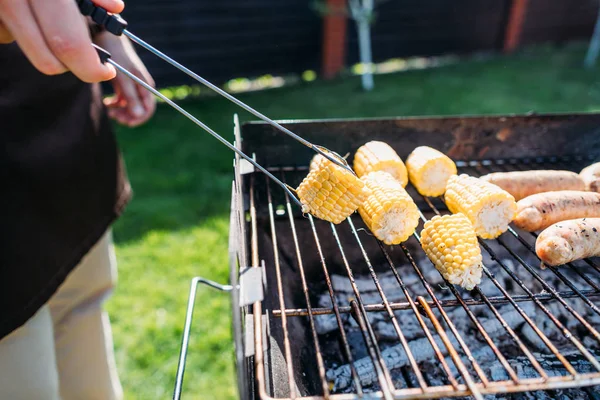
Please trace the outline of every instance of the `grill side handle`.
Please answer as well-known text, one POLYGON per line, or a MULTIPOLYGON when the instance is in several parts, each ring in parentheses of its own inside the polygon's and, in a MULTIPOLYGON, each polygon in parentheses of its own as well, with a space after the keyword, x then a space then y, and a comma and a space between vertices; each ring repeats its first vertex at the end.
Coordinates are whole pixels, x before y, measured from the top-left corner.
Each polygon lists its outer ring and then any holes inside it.
POLYGON ((220 284, 210 280, 200 277, 196 277, 192 279, 188 301, 184 328, 180 353, 177 370, 175 386, 173 396, 173 400, 179 400, 181 397, 187 354, 191 329, 194 306, 197 290, 199 285, 205 285, 223 292, 229 292, 233 290, 234 286, 220 284))

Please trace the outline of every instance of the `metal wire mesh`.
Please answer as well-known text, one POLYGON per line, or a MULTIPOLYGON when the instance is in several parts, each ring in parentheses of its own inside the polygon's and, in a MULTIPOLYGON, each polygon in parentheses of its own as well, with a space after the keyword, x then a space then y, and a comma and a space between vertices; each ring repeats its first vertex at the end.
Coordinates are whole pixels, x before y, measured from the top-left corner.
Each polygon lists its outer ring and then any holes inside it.
MULTIPOLYGON (((599 331, 570 303, 570 299, 578 299, 595 314, 600 314, 595 300, 600 293, 600 266, 593 260, 581 261, 587 268, 572 264, 543 270, 533 264, 535 235, 511 228, 496 240, 479 240, 482 250, 491 262, 484 264, 484 278, 493 283, 494 291, 486 294, 479 286, 469 293, 446 282, 440 288, 441 275, 434 281, 428 277, 433 265, 407 243, 390 248, 356 226, 362 223, 356 214, 340 225, 327 224, 312 218, 298 216, 286 194, 282 194, 259 174, 249 176, 251 254, 256 266, 261 257, 258 244, 257 209, 266 209, 268 219, 275 281, 266 283, 276 293, 277 303, 271 307, 260 302, 253 305, 255 358, 254 364, 258 395, 262 398, 273 398, 265 382, 264 341, 260 317, 265 313, 281 324, 283 353, 290 399, 348 399, 361 398, 408 399, 471 396, 480 400, 487 394, 529 391, 600 385, 599 331), (342 393, 334 393, 331 380, 327 375, 323 343, 315 326, 317 315, 334 315, 341 355, 349 367, 349 388, 342 393), (406 385, 398 383, 369 317, 374 313, 384 313, 407 362, 403 372, 411 377, 406 385), (443 384, 430 382, 403 330, 404 315, 414 318, 424 335, 433 359, 445 378, 443 384), (286 308, 285 283, 280 270, 281 239, 292 240, 297 273, 306 307, 286 308), (376 391, 363 383, 344 321, 349 313, 361 332, 363 350, 370 360, 370 367, 376 382, 376 391), (531 348, 531 344, 512 328, 505 315, 507 305, 531 330, 543 344, 546 353, 562 366, 563 374, 549 374, 539 352, 531 348), (312 363, 298 364, 290 340, 290 321, 293 317, 307 320, 308 332, 306 346, 314 356, 312 363), (314 307, 313 287, 318 284, 307 278, 304 260, 313 248, 317 251, 323 279, 317 283, 329 294, 332 307, 314 307), (358 248, 378 296, 377 301, 365 301, 356 281, 353 265, 346 255, 349 248, 358 248), (536 311, 545 315, 547 322, 557 328, 578 354, 576 361, 561 352, 545 328, 535 321, 523 304, 535 304, 536 311), (504 379, 495 379, 487 374, 470 345, 475 335, 491 352, 503 370, 504 379), (332 257, 339 258, 353 295, 347 306, 338 298, 333 287, 329 264, 332 257), (299 393, 293 378, 298 374, 297 368, 315 368, 319 382, 314 393, 299 393), (513 355, 505 354, 497 344, 500 338, 510 340, 522 360, 526 360, 536 375, 523 377, 513 355), (390 289, 382 286, 380 279, 384 272, 392 275, 397 284, 393 290, 394 298, 401 292, 403 300, 390 301, 390 289), (502 327, 491 331, 479 317, 484 307, 502 327), (577 329, 569 329, 562 314, 556 316, 556 306, 578 322, 577 329), (310 231, 313 242, 309 246, 298 239, 298 229, 310 231), (403 280, 417 276, 423 291, 416 291, 403 280), (281 226, 275 223, 286 217, 291 237, 283 237, 281 226), (463 309, 464 317, 458 320, 448 313, 454 309, 463 309), (336 254, 323 246, 324 240, 335 242, 336 254), (373 258, 385 260, 385 266, 373 266, 373 258), (500 250, 509 255, 513 262, 509 263, 498 254, 500 250), (549 276, 562 284, 556 288, 548 282, 549 276), (592 338, 593 346, 582 340, 582 336, 592 338), (498 278, 500 274, 511 281, 510 285, 498 278), (532 290, 533 282, 544 290, 532 290), (339 235, 346 229, 351 235, 339 235)), ((457 162, 460 172, 478 176, 489 172, 531 169, 565 169, 578 171, 591 160, 585 157, 568 157, 457 162)), ((448 213, 442 199, 421 197, 410 185, 408 190, 420 206, 423 223, 431 215, 448 213)), ((306 172, 306 168, 287 167, 270 169, 285 182, 295 186, 306 172)), ((411 241, 419 242, 420 226, 411 241)))

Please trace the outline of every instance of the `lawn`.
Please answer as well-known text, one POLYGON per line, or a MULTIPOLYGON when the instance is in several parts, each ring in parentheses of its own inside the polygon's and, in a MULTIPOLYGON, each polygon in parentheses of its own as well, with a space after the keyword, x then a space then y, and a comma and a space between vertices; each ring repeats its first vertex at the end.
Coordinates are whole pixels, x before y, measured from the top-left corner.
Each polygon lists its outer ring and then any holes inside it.
MULTIPOLYGON (((232 152, 166 105, 161 105, 152 121, 145 126, 135 129, 119 128, 118 133, 135 193, 133 201, 114 228, 119 266, 119 286, 108 306, 113 324, 118 367, 128 399, 162 399, 171 397, 175 376, 190 279, 198 275, 221 282, 228 280, 227 254, 229 205, 232 174, 232 152)), ((539 112, 600 111, 600 68, 586 70, 581 68, 586 46, 572 45, 561 49, 545 47, 527 50, 513 56, 471 59, 442 67, 376 76, 374 92, 365 93, 360 90, 360 80, 355 77, 324 82, 319 80, 287 87, 240 95, 242 100, 274 118, 376 117, 409 115, 515 113, 539 112)), ((232 399, 236 397, 230 317, 229 296, 202 288, 198 298, 184 388, 185 399, 232 399)), ((240 110, 222 98, 211 97, 184 102, 186 109, 232 141, 232 117, 240 110)), ((242 120, 254 120, 251 115, 240 113, 242 120)))

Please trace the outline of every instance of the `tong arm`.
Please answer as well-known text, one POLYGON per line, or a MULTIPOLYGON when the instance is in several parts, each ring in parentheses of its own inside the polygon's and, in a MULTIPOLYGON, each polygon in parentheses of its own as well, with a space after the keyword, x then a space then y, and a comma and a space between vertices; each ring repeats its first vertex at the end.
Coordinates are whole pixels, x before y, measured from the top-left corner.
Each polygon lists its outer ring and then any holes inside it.
POLYGON ((239 155, 255 167, 266 175, 286 191, 287 194, 291 196, 295 203, 302 209, 303 207, 294 189, 277 178, 265 168, 259 164, 252 158, 233 145, 216 132, 173 101, 161 93, 153 87, 111 59, 111 54, 104 49, 94 44, 92 44, 96 50, 102 62, 111 64, 120 72, 127 76, 178 111, 230 149, 239 155))
POLYGON ((299 136, 275 121, 271 119, 200 76, 168 56, 127 30, 127 22, 117 15, 110 14, 103 8, 95 5, 91 0, 77 0, 80 10, 84 15, 89 16, 98 24, 102 26, 108 31, 118 36, 123 34, 133 41, 194 79, 245 110, 252 114, 321 155, 330 161, 353 174, 355 174, 343 157, 336 153, 321 146, 314 144, 299 136))

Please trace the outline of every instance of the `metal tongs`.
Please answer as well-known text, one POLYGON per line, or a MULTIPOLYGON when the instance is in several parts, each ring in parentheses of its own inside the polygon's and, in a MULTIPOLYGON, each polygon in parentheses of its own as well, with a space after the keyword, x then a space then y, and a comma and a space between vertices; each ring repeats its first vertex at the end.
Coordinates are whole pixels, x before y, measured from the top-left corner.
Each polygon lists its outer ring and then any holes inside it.
MULTIPOLYGON (((128 23, 118 15, 108 13, 105 9, 96 5, 90 0, 76 0, 82 14, 89 17, 96 23, 111 33, 117 36, 124 35, 134 42, 183 72, 192 78, 284 133, 326 158, 330 161, 354 174, 346 160, 338 154, 322 146, 314 144, 299 136, 236 98, 208 81, 176 61, 127 30, 128 23)), ((302 206, 293 188, 278 179, 253 159, 244 153, 191 114, 148 84, 111 59, 111 54, 97 45, 93 45, 98 53, 101 62, 108 63, 146 89, 164 101, 239 155, 283 188, 301 208, 302 206)))

